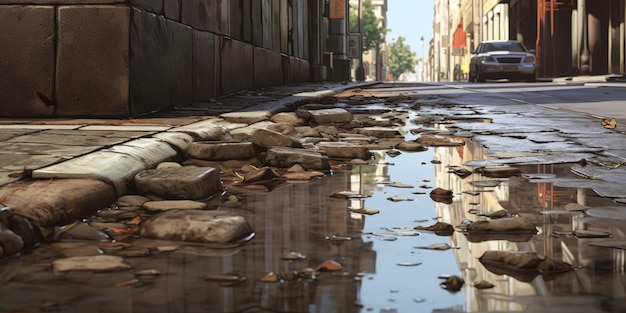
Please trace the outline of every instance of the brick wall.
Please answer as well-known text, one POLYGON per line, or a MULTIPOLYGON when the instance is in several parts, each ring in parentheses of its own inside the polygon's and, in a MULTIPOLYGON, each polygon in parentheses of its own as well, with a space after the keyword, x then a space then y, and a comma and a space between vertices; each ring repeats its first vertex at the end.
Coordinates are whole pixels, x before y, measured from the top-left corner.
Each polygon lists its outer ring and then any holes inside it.
POLYGON ((129 1, 101 0, 32 0, 28 1, 0 0, 0 108, 0 117, 118 117, 139 116, 145 113, 247 89, 300 82, 309 80, 309 70, 307 36, 307 0, 133 0, 129 1))

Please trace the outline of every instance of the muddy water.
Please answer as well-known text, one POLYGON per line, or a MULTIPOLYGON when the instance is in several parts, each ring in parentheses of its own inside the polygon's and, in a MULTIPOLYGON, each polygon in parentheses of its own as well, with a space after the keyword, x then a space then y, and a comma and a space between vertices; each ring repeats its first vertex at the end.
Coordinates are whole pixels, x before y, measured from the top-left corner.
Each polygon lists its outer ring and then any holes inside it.
MULTIPOLYGON (((54 274, 49 264, 58 257, 93 253, 95 242, 48 243, 28 254, 0 263, 0 312, 382 312, 626 312, 625 250, 590 246, 595 242, 617 241, 623 243, 626 224, 620 221, 590 218, 575 212, 559 214, 570 202, 594 206, 614 204, 583 189, 560 188, 544 183, 530 183, 522 177, 490 178, 475 173, 465 179, 449 172, 450 166, 460 166, 467 161, 485 158, 485 150, 469 141, 466 146, 431 148, 426 152, 404 153, 393 158, 380 151, 375 155, 378 164, 336 169, 332 176, 307 182, 282 185, 269 192, 248 192, 239 203, 212 202, 215 208, 233 210, 245 216, 255 231, 254 239, 240 245, 221 248, 179 244, 176 252, 154 252, 148 257, 126 257, 135 270, 157 269, 162 275, 137 277, 131 272, 54 274), (457 225, 463 219, 479 219, 469 211, 490 212, 501 208, 532 220, 539 230, 538 234, 529 238, 516 237, 503 240, 470 237, 458 232, 449 237, 412 229, 418 225, 427 226, 439 221, 457 225), (550 276, 534 275, 501 275, 486 269, 477 258, 487 250, 531 251, 573 264, 575 271, 550 276), (313 278, 290 279, 290 273, 317 266, 327 260, 338 261, 344 268, 338 271, 321 271, 313 278), (568 233, 575 229, 603 230, 612 234, 610 239, 579 239, 568 233), (459 292, 449 292, 439 286, 444 275, 458 275, 467 282, 459 292), (433 202, 428 194, 435 186, 455 192, 452 203, 433 202), (341 199, 330 197, 333 193, 348 190, 367 195, 361 199, 341 199), (444 242, 457 249, 437 251, 416 248, 444 242), (348 207, 380 210, 377 215, 363 215, 348 212, 348 207), (307 256, 302 260, 283 260, 283 255, 293 251, 307 256), (479 290, 472 285, 483 279, 495 285, 492 289, 479 290), (278 282, 261 282, 261 278, 272 271, 281 277, 278 282), (497 187, 476 187, 471 181, 497 181, 497 187), (232 279, 224 281, 206 281, 206 275, 226 275, 232 279), (406 197, 405 202, 387 200, 394 196, 406 197), (391 182, 406 184, 412 188, 399 188, 391 182)), ((567 165, 532 165, 520 167, 524 174, 553 174, 560 177, 571 176, 567 165)), ((130 241, 137 247, 154 247, 160 244, 144 240, 130 241)))

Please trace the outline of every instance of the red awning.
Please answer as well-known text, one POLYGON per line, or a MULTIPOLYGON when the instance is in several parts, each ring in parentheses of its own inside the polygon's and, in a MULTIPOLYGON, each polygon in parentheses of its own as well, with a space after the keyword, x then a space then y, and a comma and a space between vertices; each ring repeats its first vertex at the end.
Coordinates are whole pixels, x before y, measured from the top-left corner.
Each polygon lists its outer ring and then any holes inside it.
POLYGON ((463 19, 461 18, 460 22, 454 32, 453 37, 452 48, 462 48, 466 47, 466 34, 463 29, 463 19))

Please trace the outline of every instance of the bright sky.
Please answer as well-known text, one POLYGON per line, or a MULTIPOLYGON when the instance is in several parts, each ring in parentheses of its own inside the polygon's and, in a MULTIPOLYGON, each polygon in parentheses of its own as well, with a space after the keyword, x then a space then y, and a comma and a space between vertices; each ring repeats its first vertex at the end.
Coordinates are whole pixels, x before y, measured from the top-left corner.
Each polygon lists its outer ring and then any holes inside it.
POLYGON ((406 38, 406 42, 416 54, 417 59, 422 57, 422 49, 419 38, 424 37, 424 45, 423 50, 426 55, 428 52, 428 44, 433 36, 433 30, 432 26, 434 13, 433 8, 434 4, 434 0, 388 0, 387 23, 387 28, 391 30, 386 35, 386 41, 389 43, 396 40, 401 36, 406 38))

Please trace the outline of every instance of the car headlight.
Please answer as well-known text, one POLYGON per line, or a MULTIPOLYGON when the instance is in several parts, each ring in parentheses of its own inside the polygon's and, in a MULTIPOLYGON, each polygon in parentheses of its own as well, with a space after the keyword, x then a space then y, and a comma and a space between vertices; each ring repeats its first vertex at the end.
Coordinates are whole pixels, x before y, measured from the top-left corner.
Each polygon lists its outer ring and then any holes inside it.
POLYGON ((526 56, 523 61, 523 62, 527 63, 531 63, 536 61, 536 58, 533 56, 526 56))
POLYGON ((482 58, 481 56, 481 61, 486 62, 495 62, 495 59, 493 57, 489 56, 483 56, 482 58))

